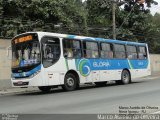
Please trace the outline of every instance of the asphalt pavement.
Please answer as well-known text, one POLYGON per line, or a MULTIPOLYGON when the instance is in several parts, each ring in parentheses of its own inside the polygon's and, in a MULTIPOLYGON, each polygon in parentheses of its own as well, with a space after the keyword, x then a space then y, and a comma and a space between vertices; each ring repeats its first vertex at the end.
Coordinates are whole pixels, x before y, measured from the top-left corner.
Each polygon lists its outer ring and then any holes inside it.
POLYGON ((89 86, 82 86, 79 90, 68 92, 66 92, 61 89, 52 90, 50 93, 43 93, 37 90, 37 91, 22 92, 3 95, 0 96, 0 113, 24 114, 103 114, 101 113, 108 114, 122 114, 127 112, 127 114, 143 114, 141 113, 148 114, 153 114, 155 113, 160 114, 160 78, 159 74, 154 76, 151 76, 144 78, 135 79, 131 84, 125 85, 116 85, 115 83, 111 83, 104 87, 97 87, 93 85, 89 86))

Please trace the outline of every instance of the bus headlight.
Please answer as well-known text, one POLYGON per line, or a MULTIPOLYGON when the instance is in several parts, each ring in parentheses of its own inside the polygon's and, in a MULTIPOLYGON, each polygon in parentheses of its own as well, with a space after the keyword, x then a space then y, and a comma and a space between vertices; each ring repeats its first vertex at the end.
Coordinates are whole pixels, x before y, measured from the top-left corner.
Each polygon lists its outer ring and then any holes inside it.
POLYGON ((26 75, 23 73, 21 74, 24 74, 24 75, 23 75, 20 77, 15 77, 13 72, 11 75, 12 80, 21 79, 27 78, 28 79, 32 78, 38 74, 39 72, 40 74, 40 70, 38 71, 37 71, 31 75, 29 76, 26 75))

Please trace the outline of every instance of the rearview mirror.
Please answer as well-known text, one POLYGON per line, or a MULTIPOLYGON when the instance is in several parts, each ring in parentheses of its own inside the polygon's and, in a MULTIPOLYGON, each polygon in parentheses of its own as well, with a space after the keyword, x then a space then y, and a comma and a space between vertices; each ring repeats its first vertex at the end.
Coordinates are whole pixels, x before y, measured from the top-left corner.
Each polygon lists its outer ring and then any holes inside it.
POLYGON ((10 61, 12 58, 12 49, 10 45, 7 49, 7 57, 10 61))

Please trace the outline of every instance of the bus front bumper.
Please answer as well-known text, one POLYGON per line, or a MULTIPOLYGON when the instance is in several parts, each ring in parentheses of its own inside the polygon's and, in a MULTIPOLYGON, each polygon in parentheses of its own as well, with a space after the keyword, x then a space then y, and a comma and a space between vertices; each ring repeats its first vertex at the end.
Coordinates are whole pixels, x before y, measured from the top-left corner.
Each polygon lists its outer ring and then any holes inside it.
POLYGON ((44 83, 42 77, 40 73, 38 73, 38 74, 32 77, 24 78, 11 78, 11 81, 12 87, 22 87, 37 86, 44 86, 44 83))

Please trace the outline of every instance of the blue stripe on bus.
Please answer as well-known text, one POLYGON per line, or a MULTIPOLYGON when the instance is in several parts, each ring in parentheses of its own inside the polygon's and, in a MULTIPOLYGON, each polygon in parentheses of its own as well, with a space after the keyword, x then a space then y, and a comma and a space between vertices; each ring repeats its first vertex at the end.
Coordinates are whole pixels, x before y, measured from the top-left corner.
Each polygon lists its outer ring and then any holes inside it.
MULTIPOLYGON (((90 65, 92 71, 93 70, 111 70, 122 69, 126 68, 131 69, 131 67, 128 62, 128 60, 118 59, 114 60, 110 59, 107 60, 103 59, 91 59, 89 60, 91 67, 90 65)), ((135 69, 143 69, 147 68, 148 64, 148 60, 129 60, 134 70, 135 69)))
POLYGON ((67 38, 73 39, 77 36, 74 35, 67 35, 67 38))
POLYGON ((19 73, 12 73, 13 77, 17 77, 15 78, 22 77, 27 77, 32 75, 41 69, 41 65, 40 65, 36 67, 35 68, 27 72, 19 73))
POLYGON ((145 69, 147 68, 149 63, 147 59, 141 60, 133 60, 123 59, 125 60, 121 59, 79 59, 74 62, 76 62, 76 66, 79 66, 77 67, 78 69, 76 70, 80 71, 81 75, 85 76, 89 75, 92 70, 121 70, 125 68, 130 69, 145 69))

